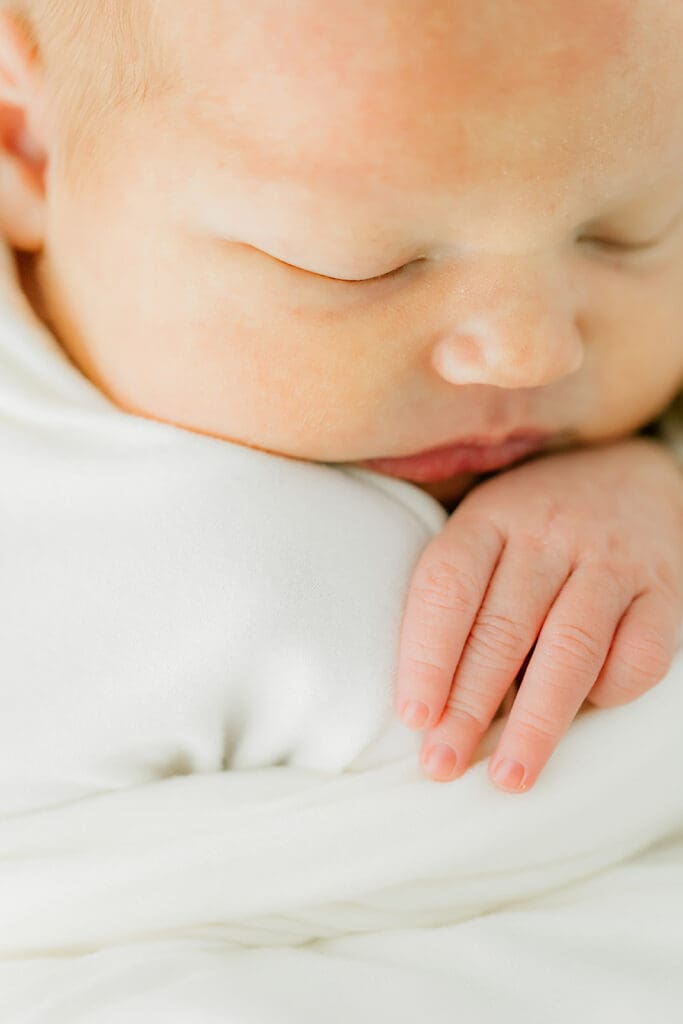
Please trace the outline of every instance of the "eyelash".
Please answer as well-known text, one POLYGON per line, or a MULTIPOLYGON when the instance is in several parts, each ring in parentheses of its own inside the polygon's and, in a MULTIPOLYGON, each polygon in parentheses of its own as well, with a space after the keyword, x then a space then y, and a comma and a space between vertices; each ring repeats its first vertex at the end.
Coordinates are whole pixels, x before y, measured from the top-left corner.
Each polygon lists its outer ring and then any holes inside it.
MULTIPOLYGON (((586 242, 611 252, 626 254, 635 253, 653 248, 657 244, 657 240, 644 243, 629 243, 600 238, 596 236, 579 236, 575 242, 586 242)), ((420 257, 383 274, 375 277, 364 279, 346 279, 317 274, 311 275, 333 284, 340 284, 350 286, 366 286, 395 278, 409 269, 413 264, 424 261, 425 257, 420 257)), ((294 267, 290 264, 283 263, 293 269, 301 271, 301 268, 294 267)), ((311 272, 302 271, 310 276, 311 272)))
MULTIPOLYGON (((577 242, 586 242, 612 252, 626 254, 635 253, 653 248, 658 241, 639 243, 620 242, 595 236, 582 236, 576 239, 577 242)), ((365 285, 375 283, 392 278, 405 271, 415 262, 420 262, 420 260, 412 261, 382 275, 372 278, 355 280, 336 278, 330 278, 329 280, 339 283, 350 285, 365 285)))
POLYGON ((331 278, 328 279, 334 282, 351 285, 365 285, 379 282, 393 278, 406 271, 415 263, 419 262, 423 262, 424 258, 420 258, 400 266, 381 275, 372 278, 355 280, 351 279, 331 278))
POLYGON ((584 236, 577 238, 577 242, 586 242, 597 245, 612 251, 629 253, 642 251, 653 248, 657 243, 658 240, 640 243, 632 243, 622 242, 591 236, 584 236))

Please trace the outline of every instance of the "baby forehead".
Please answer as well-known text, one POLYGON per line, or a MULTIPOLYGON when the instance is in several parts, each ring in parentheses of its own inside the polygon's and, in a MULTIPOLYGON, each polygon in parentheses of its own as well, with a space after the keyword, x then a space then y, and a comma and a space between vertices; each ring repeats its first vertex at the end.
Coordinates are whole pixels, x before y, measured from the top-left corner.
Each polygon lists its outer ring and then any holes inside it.
POLYGON ((482 95, 501 86, 535 84, 545 76, 559 88, 604 67, 640 43, 647 27, 663 21, 648 17, 648 8, 661 7, 661 0, 557 0, 421 0, 372 0, 287 0, 251 0, 246 6, 239 0, 205 0, 200 18, 181 0, 176 0, 172 16, 161 23, 173 27, 190 64, 252 79, 263 74, 307 82, 333 79, 347 90, 357 81, 359 87, 396 78, 433 80, 447 70, 452 81, 482 95))
POLYGON ((322 3, 297 0, 293 17, 279 10, 277 23, 270 23, 271 35, 264 51, 264 64, 292 77, 300 76, 308 83, 313 75, 327 74, 348 87, 355 81, 366 86, 374 79, 400 85, 401 79, 413 87, 417 78, 438 86, 444 77, 461 93, 468 92, 499 100, 501 87, 533 86, 546 79, 560 89, 624 55, 637 34, 638 22, 634 15, 634 4, 624 0, 531 0, 427 0, 408 0, 408 4, 390 0, 322 3))
POLYGON ((610 163, 610 139, 618 122, 619 138, 612 157, 617 165, 624 147, 642 144, 644 118, 649 118, 648 130, 654 139, 671 116, 664 79, 670 77, 681 95, 681 60, 671 42, 683 28, 683 5, 666 6, 663 0, 518 0, 375 0, 371 5, 365 0, 252 0, 249 5, 209 1, 200 20, 181 4, 184 71, 189 90, 198 90, 192 113, 219 140, 231 136, 234 154, 251 174, 266 173, 275 156, 294 167, 304 161, 312 172, 342 177, 350 168, 378 175, 391 169, 392 180, 424 174, 424 166, 459 168, 462 177, 478 177, 480 164, 504 153, 512 163, 517 152, 525 174, 552 175, 572 154, 580 159, 600 139, 602 165, 610 163), (658 129, 655 97, 658 101, 663 125, 658 129))

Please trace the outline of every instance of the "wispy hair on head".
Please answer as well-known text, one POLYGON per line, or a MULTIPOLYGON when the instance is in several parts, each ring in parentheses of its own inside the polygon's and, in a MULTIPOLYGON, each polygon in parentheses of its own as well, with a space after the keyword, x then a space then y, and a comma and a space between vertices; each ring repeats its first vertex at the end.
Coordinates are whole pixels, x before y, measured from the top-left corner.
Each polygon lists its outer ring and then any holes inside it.
POLYGON ((101 126, 105 120, 165 89, 169 82, 169 67, 163 52, 157 25, 157 0, 0 0, 0 8, 16 14, 36 47, 51 99, 51 105, 65 127, 61 143, 64 157, 70 161, 78 153, 82 155, 92 131, 101 126))

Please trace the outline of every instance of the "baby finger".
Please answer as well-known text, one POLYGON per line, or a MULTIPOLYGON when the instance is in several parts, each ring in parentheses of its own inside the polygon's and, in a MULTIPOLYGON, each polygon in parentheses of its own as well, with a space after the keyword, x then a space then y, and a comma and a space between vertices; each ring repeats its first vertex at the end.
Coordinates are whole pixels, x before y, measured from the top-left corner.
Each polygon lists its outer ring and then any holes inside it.
POLYGON ((566 576, 563 562, 557 559, 549 547, 537 544, 533 547, 510 539, 502 556, 466 642, 444 712, 436 725, 425 734, 421 758, 428 775, 438 781, 447 781, 465 772, 480 741, 536 640, 546 615, 566 576))
POLYGON ((451 682, 465 643, 505 542, 497 530, 474 519, 470 521, 456 513, 443 532, 435 537, 423 551, 409 586, 400 635, 395 703, 396 710, 407 726, 422 728, 438 721, 451 688, 451 682))
POLYGON ((588 696, 589 702, 600 707, 613 707, 630 702, 649 690, 664 678, 672 662, 677 643, 680 624, 680 611, 678 603, 658 592, 646 591, 636 597, 628 608, 619 625, 608 657, 597 681, 588 696))
POLYGON ((599 675, 608 654, 613 637, 627 601, 619 585, 606 573, 578 569, 571 574, 546 619, 504 730, 489 763, 490 776, 496 785, 508 791, 522 791, 530 789, 576 715, 599 675))

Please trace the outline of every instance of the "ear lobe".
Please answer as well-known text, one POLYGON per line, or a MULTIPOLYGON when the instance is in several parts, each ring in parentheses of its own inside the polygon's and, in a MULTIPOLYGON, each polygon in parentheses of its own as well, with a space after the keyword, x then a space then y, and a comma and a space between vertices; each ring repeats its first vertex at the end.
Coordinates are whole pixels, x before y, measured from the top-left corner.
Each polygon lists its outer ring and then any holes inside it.
POLYGON ((0 232, 13 248, 36 253, 42 246, 44 234, 45 198, 44 188, 46 157, 45 149, 32 126, 39 122, 37 106, 39 95, 38 87, 40 75, 35 47, 31 46, 28 36, 18 21, 6 12, 0 12, 0 232))

